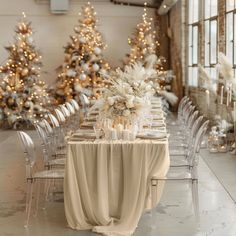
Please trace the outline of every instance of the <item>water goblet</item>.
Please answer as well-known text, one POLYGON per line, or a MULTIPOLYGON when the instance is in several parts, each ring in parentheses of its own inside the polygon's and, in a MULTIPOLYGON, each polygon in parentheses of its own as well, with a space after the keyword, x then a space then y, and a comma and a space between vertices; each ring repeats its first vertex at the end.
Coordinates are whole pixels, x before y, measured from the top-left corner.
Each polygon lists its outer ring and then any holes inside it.
POLYGON ((93 127, 95 133, 96 139, 99 139, 101 135, 102 128, 100 123, 95 123, 93 127))

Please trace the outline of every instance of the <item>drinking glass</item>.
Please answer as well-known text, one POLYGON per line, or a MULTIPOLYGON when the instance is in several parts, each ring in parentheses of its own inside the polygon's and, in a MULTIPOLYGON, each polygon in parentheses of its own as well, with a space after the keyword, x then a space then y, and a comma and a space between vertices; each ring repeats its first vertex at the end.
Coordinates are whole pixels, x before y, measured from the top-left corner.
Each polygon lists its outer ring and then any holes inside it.
POLYGON ((97 139, 99 139, 101 135, 102 129, 102 128, 101 124, 97 122, 98 123, 93 124, 95 125, 93 126, 96 138, 97 139))

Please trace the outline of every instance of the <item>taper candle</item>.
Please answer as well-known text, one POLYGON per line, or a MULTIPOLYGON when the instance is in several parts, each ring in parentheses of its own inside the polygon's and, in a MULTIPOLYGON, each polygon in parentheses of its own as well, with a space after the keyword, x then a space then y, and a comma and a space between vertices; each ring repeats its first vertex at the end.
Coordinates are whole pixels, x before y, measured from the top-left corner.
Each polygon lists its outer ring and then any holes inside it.
POLYGON ((224 86, 222 86, 221 89, 220 100, 220 104, 223 104, 223 96, 224 90, 224 86))
POLYGON ((206 95, 206 99, 207 109, 209 109, 210 101, 209 90, 207 90, 205 91, 206 95))

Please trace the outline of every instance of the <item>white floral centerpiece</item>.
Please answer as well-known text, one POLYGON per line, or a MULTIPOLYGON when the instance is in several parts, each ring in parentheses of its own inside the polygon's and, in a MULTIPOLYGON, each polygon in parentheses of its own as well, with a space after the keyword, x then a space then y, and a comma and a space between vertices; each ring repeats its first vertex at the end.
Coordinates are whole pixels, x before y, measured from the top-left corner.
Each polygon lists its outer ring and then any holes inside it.
POLYGON ((118 69, 110 74, 107 78, 112 85, 104 91, 103 97, 99 99, 92 109, 99 108, 101 113, 108 118, 115 120, 118 118, 123 118, 127 119, 132 120, 136 119, 141 116, 148 113, 150 108, 150 98, 154 93, 152 86, 152 82, 146 82, 149 77, 155 76, 155 70, 151 69, 145 69, 141 63, 136 63, 130 66, 126 66, 124 70, 118 69))

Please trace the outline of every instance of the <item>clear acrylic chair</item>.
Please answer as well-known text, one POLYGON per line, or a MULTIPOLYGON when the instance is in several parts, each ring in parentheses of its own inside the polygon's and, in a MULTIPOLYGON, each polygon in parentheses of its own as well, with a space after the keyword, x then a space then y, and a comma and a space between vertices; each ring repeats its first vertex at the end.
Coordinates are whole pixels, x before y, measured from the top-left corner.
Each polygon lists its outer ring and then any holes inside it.
POLYGON ((80 98, 82 105, 82 109, 86 118, 88 111, 88 110, 91 104, 88 98, 85 94, 82 94, 81 93, 80 98))
POLYGON ((77 112, 80 110, 78 102, 74 99, 71 99, 70 102, 71 104, 77 112))
POLYGON ((50 140, 47 135, 45 131, 39 124, 35 124, 35 128, 42 142, 42 146, 44 165, 45 167, 50 169, 54 167, 60 167, 64 168, 66 160, 65 155, 64 153, 58 153, 54 150, 56 150, 56 146, 55 148, 54 145, 50 140))
POLYGON ((184 166, 190 168, 192 167, 192 160, 194 155, 197 155, 199 152, 201 144, 199 138, 199 132, 201 133, 203 128, 204 129, 208 126, 209 122, 208 120, 199 125, 199 128, 195 131, 194 136, 192 136, 187 149, 181 152, 182 151, 172 152, 170 150, 170 166, 173 167, 182 167, 184 166), (195 150, 195 152, 192 151, 195 150))
POLYGON ((57 139, 55 131, 51 126, 47 120, 45 119, 43 119, 38 123, 45 132, 46 136, 47 136, 48 140, 52 146, 53 152, 56 153, 57 149, 57 139))
POLYGON ((170 136, 169 140, 171 141, 172 139, 177 140, 177 139, 186 140, 188 138, 189 132, 187 131, 189 131, 188 127, 189 121, 191 117, 195 110, 195 106, 190 105, 186 111, 185 110, 184 114, 182 118, 182 121, 180 125, 172 126, 167 126, 167 130, 169 131, 170 135, 170 136))
POLYGON ((65 104, 71 115, 70 121, 71 123, 71 127, 74 131, 74 129, 78 129, 79 127, 79 114, 71 104, 72 103, 66 102, 65 104))
POLYGON ((169 123, 167 123, 167 126, 170 127, 175 130, 180 130, 185 124, 187 119, 190 114, 194 109, 193 108, 192 101, 187 101, 183 106, 179 112, 178 110, 178 113, 177 120, 173 122, 169 123))
MULTIPOLYGON (((182 112, 183 107, 189 100, 190 102, 190 98, 188 96, 184 96, 180 101, 178 106, 177 117, 178 118, 182 112)), ((170 115, 169 115, 166 120, 166 124, 175 125, 176 125, 177 121, 176 120, 176 116, 170 115)))
POLYGON ((182 132, 178 131, 173 132, 171 128, 169 129, 167 128, 168 131, 170 135, 169 140, 169 146, 186 146, 189 142, 189 137, 191 136, 194 122, 197 120, 199 113, 199 111, 197 110, 192 113, 187 121, 187 122, 184 129, 186 131, 182 132))
MULTIPOLYGON (((199 216, 199 211, 198 190, 198 171, 197 171, 199 159, 199 155, 197 151, 198 149, 198 145, 202 140, 207 130, 209 121, 205 121, 202 125, 199 130, 196 139, 197 141, 193 147, 191 151, 191 152, 197 154, 195 155, 191 155, 190 154, 191 158, 189 162, 191 166, 190 168, 182 167, 184 168, 170 168, 169 172, 168 172, 167 176, 163 177, 157 177, 153 176, 151 180, 151 184, 153 189, 155 189, 151 192, 154 193, 153 196, 154 198, 156 195, 156 191, 155 191, 158 187, 158 181, 180 181, 186 181, 190 182, 192 191, 192 197, 195 216, 198 218, 199 216)), ((155 200, 152 201, 155 202, 155 200)))
POLYGON ((37 213, 40 193, 40 184, 42 181, 45 185, 47 181, 56 180, 63 180, 64 178, 64 171, 63 169, 55 170, 57 169, 45 170, 37 170, 36 161, 37 161, 36 156, 35 146, 32 139, 31 138, 28 134, 22 131, 17 131, 18 136, 21 143, 24 151, 26 155, 25 161, 26 169, 26 179, 27 183, 26 200, 26 218, 25 227, 27 227, 29 222, 31 211, 33 198, 34 188, 35 184, 36 186, 36 191, 37 189, 36 197, 36 201, 35 214, 37 213))
POLYGON ((64 131, 62 127, 57 119, 53 114, 49 113, 48 116, 50 120, 53 127, 56 138, 56 143, 58 144, 56 144, 58 149, 64 149, 65 147, 65 136, 64 131))
POLYGON ((69 129, 67 125, 67 121, 66 118, 60 109, 56 108, 55 111, 57 117, 59 122, 60 122, 60 124, 62 127, 64 134, 68 134, 66 133, 70 130, 69 129))
POLYGON ((67 109, 71 112, 70 113, 74 115, 75 114, 75 110, 73 106, 68 102, 65 103, 67 109))
POLYGON ((67 108, 65 104, 63 104, 59 106, 61 111, 63 114, 66 120, 65 124, 66 130, 67 132, 65 133, 71 132, 74 129, 73 124, 73 115, 67 108))

